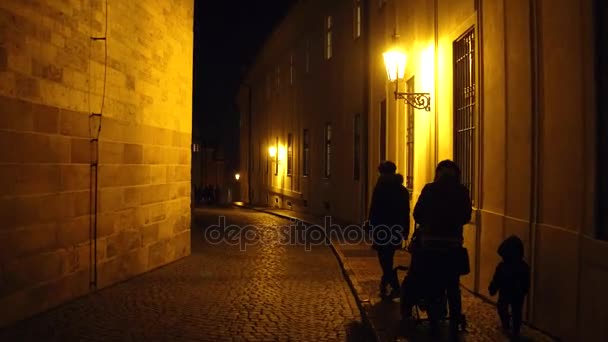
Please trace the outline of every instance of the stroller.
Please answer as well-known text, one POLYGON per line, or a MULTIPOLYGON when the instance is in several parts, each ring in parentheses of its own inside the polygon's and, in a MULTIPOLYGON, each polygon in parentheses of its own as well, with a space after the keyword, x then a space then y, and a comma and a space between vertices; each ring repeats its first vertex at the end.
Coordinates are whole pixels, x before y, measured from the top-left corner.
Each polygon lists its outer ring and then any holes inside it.
MULTIPOLYGON (((439 279, 433 270, 437 267, 438 260, 435 256, 442 251, 441 247, 423 245, 421 237, 422 233, 419 225, 416 225, 415 231, 409 244, 406 249, 411 255, 410 266, 400 265, 394 269, 395 275, 398 276, 398 271, 405 271, 407 272, 403 279, 401 286, 400 309, 402 319, 413 317, 416 324, 420 324, 428 320, 431 324, 453 319, 448 316, 448 305, 445 286, 439 279), (421 312, 427 312, 427 318, 422 318, 421 312)), ((459 319, 459 330, 466 331, 466 318, 463 313, 459 319)))

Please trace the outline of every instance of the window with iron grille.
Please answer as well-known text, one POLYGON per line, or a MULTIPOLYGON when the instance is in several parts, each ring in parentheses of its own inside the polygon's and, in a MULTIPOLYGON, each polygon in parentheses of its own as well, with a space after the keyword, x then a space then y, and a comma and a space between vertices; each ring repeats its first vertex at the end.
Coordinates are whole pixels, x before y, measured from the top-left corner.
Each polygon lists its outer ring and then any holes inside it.
POLYGON ((326 42, 325 51, 325 58, 328 60, 332 58, 333 52, 333 43, 332 39, 333 23, 333 17, 331 16, 326 16, 325 21, 325 31, 326 35, 325 44, 326 42))
MULTIPOLYGON (((406 140, 406 187, 412 195, 414 185, 414 155, 415 151, 414 146, 414 135, 415 113, 415 108, 412 106, 407 106, 407 111, 406 113, 407 117, 406 140)), ((415 92, 415 80, 413 76, 406 83, 408 92, 415 92)))
MULTIPOLYGON (((598 149, 596 157, 597 165, 597 170, 596 177, 598 190, 597 195, 597 204, 596 211, 597 219, 596 238, 603 240, 608 240, 608 179, 606 176, 608 173, 608 161, 606 157, 608 154, 608 98, 605 96, 597 96, 597 128, 596 132, 598 145, 598 149)), ((595 4, 596 8, 594 9, 596 30, 596 71, 596 94, 606 94, 608 91, 608 43, 608 2, 599 0, 595 4)))
POLYGON ((386 142, 387 138, 386 134, 387 128, 387 114, 386 99, 381 102, 380 107, 380 132, 379 137, 380 161, 386 160, 386 147, 387 149, 386 142))
POLYGON ((293 136, 290 132, 288 135, 287 148, 287 176, 291 176, 293 172, 293 136))
POLYGON ((361 137, 361 133, 360 114, 356 114, 354 118, 354 125, 353 123, 354 128, 353 135, 354 135, 353 139, 354 139, 353 143, 354 147, 353 152, 354 153, 353 158, 353 174, 354 180, 360 180, 360 163, 361 137))
POLYGON ((304 128, 303 133, 303 159, 302 168, 303 166, 302 172, 303 176, 309 176, 310 168, 310 149, 309 142, 310 144, 309 130, 304 128))
POLYGON ((469 190, 471 198, 474 201, 475 189, 475 166, 476 162, 475 153, 475 146, 476 122, 475 118, 476 94, 475 49, 475 32, 473 27, 453 43, 453 51, 454 73, 453 77, 454 105, 454 161, 461 167, 462 182, 469 190))
POLYGON ((332 132, 332 128, 330 123, 325 124, 325 135, 324 133, 325 143, 324 172, 324 176, 328 179, 331 175, 331 146, 332 132))

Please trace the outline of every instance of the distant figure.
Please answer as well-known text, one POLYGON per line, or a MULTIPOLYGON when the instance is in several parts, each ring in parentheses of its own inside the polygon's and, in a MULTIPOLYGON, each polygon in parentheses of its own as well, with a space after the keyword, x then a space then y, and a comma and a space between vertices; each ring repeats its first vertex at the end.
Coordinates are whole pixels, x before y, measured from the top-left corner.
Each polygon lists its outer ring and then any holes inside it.
MULTIPOLYGON (((434 182, 424 185, 415 207, 413 215, 416 223, 420 225, 420 240, 421 248, 426 251, 419 267, 427 279, 431 279, 431 284, 440 297, 442 292, 447 295, 450 317, 450 333, 454 336, 458 333, 459 327, 464 326, 459 281, 464 269, 468 264, 468 259, 463 258, 463 226, 471 220, 472 206, 468 190, 460 181, 460 170, 457 164, 450 160, 444 160, 437 165, 434 182)), ((431 326, 433 333, 438 331, 439 309, 431 318, 431 326)))
POLYGON ((523 307, 525 297, 529 291, 530 283, 530 269, 528 264, 523 260, 524 254, 524 248, 521 239, 516 236, 511 236, 502 242, 498 249, 498 254, 502 257, 503 261, 499 263, 489 287, 490 295, 495 296, 498 292, 498 302, 497 309, 504 331, 508 333, 511 332, 513 337, 518 338, 519 336, 522 323, 523 307), (509 316, 509 308, 511 312, 509 316))
POLYGON ((393 262, 395 251, 400 248, 402 241, 409 236, 409 193, 403 185, 403 176, 395 174, 397 165, 390 161, 384 161, 378 167, 379 177, 374 189, 370 206, 369 221, 372 226, 373 246, 377 251, 379 263, 382 269, 382 276, 380 282, 380 297, 393 299, 399 296, 400 285, 396 274, 393 268, 393 262), (391 286, 391 291, 387 298, 387 285, 391 286))

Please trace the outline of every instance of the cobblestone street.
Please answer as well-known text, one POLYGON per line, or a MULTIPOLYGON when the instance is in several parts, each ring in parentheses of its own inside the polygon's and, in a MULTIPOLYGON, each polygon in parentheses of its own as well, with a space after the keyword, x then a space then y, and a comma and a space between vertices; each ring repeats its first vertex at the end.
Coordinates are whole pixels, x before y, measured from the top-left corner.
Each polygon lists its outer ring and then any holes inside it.
POLYGON ((92 294, 12 326, 0 332, 0 341, 114 341, 118 340, 141 341, 234 341, 246 340, 265 341, 367 341, 370 336, 362 324, 359 311, 334 255, 328 246, 313 247, 311 251, 305 251, 304 246, 281 246, 275 238, 265 239, 290 221, 266 214, 239 209, 217 209, 195 210, 192 239, 192 255, 167 266, 92 294), (214 244, 204 241, 204 231, 209 225, 218 224, 218 216, 227 216, 226 224, 253 225, 256 235, 262 237, 258 243, 241 252, 239 245, 224 243, 214 244))

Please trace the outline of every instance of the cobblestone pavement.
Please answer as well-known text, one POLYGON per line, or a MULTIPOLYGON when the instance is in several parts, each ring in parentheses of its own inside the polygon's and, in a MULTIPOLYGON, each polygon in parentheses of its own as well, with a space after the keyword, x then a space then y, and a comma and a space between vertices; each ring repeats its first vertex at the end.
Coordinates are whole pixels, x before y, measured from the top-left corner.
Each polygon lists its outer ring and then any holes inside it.
MULTIPOLYGON (((356 290, 358 298, 363 302, 367 316, 371 321, 377 335, 381 341, 442 341, 448 338, 447 329, 444 329, 442 337, 430 339, 428 335, 428 326, 423 324, 405 329, 400 323, 399 303, 383 302, 378 298, 378 286, 381 272, 375 251, 366 243, 350 244, 334 240, 334 246, 337 250, 356 290)), ((468 324, 467 332, 460 336, 460 340, 469 342, 482 341, 507 341, 500 328, 495 306, 485 301, 463 289, 462 293, 463 311, 466 315, 468 324)), ((288 210, 265 208, 260 207, 255 209, 315 224, 322 225, 323 219, 311 215, 307 215, 288 210)), ((525 325, 522 334, 522 341, 553 341, 553 339, 525 325)), ((409 254, 401 249, 395 256, 395 265, 409 265, 409 254)), ((398 277, 403 278, 404 273, 400 272, 398 277)), ((341 222, 332 221, 337 225, 341 222)), ((421 317, 425 317, 424 312, 421 317)))
POLYGON ((215 341, 366 341, 370 339, 369 331, 362 326, 360 313, 332 251, 326 246, 313 247, 311 251, 305 251, 304 247, 279 245, 276 239, 264 239, 289 221, 271 215, 233 208, 195 210, 194 219, 192 255, 167 266, 79 299, 55 309, 19 323, 0 332, 0 341, 215 341), (203 237, 205 227, 217 223, 218 216, 227 216, 227 224, 254 225, 254 230, 261 238, 258 243, 241 252, 239 245, 207 243, 203 237))

